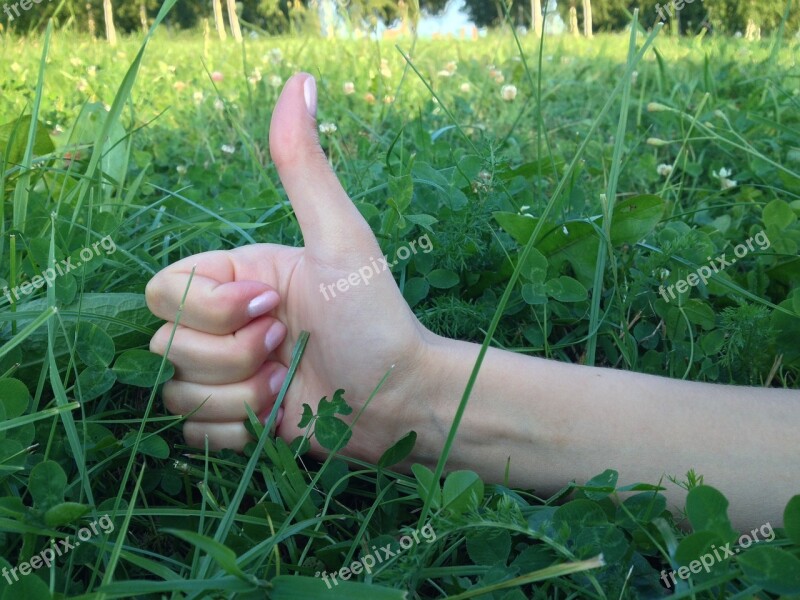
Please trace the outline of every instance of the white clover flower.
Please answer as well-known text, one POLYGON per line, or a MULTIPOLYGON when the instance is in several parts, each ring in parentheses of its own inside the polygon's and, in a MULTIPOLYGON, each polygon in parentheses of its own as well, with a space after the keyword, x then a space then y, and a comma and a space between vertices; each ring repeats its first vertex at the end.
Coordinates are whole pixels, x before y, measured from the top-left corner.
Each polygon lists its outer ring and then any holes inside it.
POLYGON ((204 95, 202 91, 195 91, 193 94, 193 100, 196 104, 200 104, 203 100, 204 99, 204 95))
POLYGON ((732 174, 732 170, 723 167, 718 171, 712 171, 712 176, 720 181, 720 186, 722 191, 736 187, 739 183, 735 180, 729 179, 732 174))
POLYGON ((187 173, 187 167, 184 165, 178 165, 176 168, 177 173, 182 176, 187 173))
POLYGON ((221 151, 225 153, 230 155, 234 153, 236 149, 235 146, 231 145, 223 144, 221 147, 221 151))
POLYGON ((225 106, 223 101, 219 98, 216 98, 214 102, 214 108, 219 111, 223 111, 225 106))
POLYGON ((283 57, 282 52, 280 48, 271 49, 269 54, 269 58, 273 63, 277 64, 281 62, 283 57))
POLYGON ((343 91, 345 95, 350 95, 354 93, 355 91, 355 86, 353 82, 352 81, 348 81, 343 83, 343 91))
POLYGON ((269 83, 273 88, 277 88, 281 86, 283 82, 282 81, 281 77, 277 75, 271 75, 269 79, 269 83))
POLYGON ((470 92, 471 88, 471 84, 469 82, 465 82, 461 84, 459 89, 462 93, 466 93, 470 92))
POLYGON ((662 164, 657 165, 657 174, 663 177, 667 177, 671 175, 673 171, 673 166, 668 164, 662 164))
POLYGON ((335 123, 329 122, 323 122, 319 124, 319 132, 325 135, 329 135, 336 132, 338 129, 335 123))
POLYGON ((511 84, 507 84, 509 85, 504 85, 501 89, 501 96, 504 101, 509 102, 513 101, 516 97, 518 92, 517 87, 511 84))
POLYGON ((445 69, 441 69, 443 70, 438 71, 437 75, 441 77, 451 77, 452 75, 453 74, 449 71, 445 69))

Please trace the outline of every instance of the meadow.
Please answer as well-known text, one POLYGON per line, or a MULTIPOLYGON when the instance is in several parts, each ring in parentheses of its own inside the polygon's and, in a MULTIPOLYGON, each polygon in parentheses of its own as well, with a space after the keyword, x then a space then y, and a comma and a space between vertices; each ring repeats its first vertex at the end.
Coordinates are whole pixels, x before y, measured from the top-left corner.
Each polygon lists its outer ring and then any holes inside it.
MULTIPOLYGON (((562 361, 607 366, 689 380, 796 389, 800 383, 800 40, 785 34, 756 42, 718 37, 676 38, 644 31, 584 38, 535 38, 497 31, 477 41, 400 39, 395 41, 249 37, 241 44, 161 27, 148 39, 124 36, 116 48, 71 32, 0 38, 0 183, 3 207, 0 258, 0 600, 23 598, 426 598, 787 598, 800 594, 800 495, 788 503, 782 528, 761 529, 751 549, 731 530, 724 494, 698 472, 664 474, 688 489, 692 507, 668 507, 657 481, 628 481, 610 465, 589 482, 569 482, 552 498, 482 480, 470 471, 449 472, 441 483, 426 467, 405 474, 391 469, 408 455, 415 436, 391 442, 377 466, 332 455, 322 463, 303 456, 307 444, 274 439, 252 418, 255 441, 243 455, 190 449, 180 437, 181 420, 164 410, 157 387, 172 376, 172 365, 146 350, 159 322, 144 305, 143 287, 156 272, 183 256, 257 242, 302 245, 302 236, 267 152, 269 118, 283 83, 297 70, 310 71, 318 80, 320 135, 329 160, 389 256, 426 235, 432 250, 408 255, 392 268, 405 297, 425 326, 443 335, 562 361), (687 566, 728 542, 744 549, 668 586, 663 574, 687 566), (354 577, 332 584, 322 576, 350 566, 354 577), (715 261, 726 252, 736 265, 715 261)), ((318 440, 341 430, 339 395, 329 405, 310 398, 318 440)), ((303 363, 300 343, 293 366, 303 363)))

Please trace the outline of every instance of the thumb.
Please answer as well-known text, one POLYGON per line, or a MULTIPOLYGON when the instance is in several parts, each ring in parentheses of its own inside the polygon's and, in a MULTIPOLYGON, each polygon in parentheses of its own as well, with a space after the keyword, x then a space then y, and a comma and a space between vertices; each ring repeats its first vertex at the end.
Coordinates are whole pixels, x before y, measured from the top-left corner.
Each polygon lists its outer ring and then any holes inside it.
POLYGON ((306 73, 298 73, 288 80, 274 109, 269 132, 270 153, 298 220, 307 250, 313 255, 327 262, 337 261, 337 257, 353 256, 375 251, 377 244, 371 230, 344 190, 331 168, 319 142, 316 125, 317 88, 314 77, 306 73))

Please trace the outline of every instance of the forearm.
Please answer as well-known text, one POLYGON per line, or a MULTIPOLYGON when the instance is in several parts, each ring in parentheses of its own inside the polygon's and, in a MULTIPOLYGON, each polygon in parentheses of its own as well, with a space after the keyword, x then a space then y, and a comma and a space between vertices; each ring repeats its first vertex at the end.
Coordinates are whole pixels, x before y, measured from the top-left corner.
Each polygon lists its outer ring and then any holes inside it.
MULTIPOLYGON (((705 477, 705 482, 720 489, 731 502, 730 513, 735 525, 742 527, 781 522, 783 509, 792 495, 800 492, 800 463, 797 459, 800 406, 796 391, 692 383, 636 373, 568 364, 489 349, 473 390, 446 469, 473 469, 489 481, 502 482, 507 461, 510 457, 509 481, 512 485, 536 489, 542 494, 550 494, 574 478, 580 483, 610 467, 619 471, 621 482, 664 483, 671 506, 683 506, 685 491, 666 480, 667 475, 682 479, 690 468, 705 477)), ((434 366, 431 395, 434 416, 419 424, 418 461, 435 464, 476 359, 480 346, 436 337, 431 338, 429 363, 434 366)))

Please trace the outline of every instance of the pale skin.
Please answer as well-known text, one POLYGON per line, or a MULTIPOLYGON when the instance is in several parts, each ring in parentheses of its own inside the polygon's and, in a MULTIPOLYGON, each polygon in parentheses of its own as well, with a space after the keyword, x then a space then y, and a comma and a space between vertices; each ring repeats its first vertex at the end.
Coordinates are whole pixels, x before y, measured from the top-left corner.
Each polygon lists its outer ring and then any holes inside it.
MULTIPOLYGON (((244 425, 246 402, 263 419, 269 414, 286 374, 292 349, 302 330, 311 332, 310 341, 282 405, 276 433, 287 441, 305 433, 297 426, 304 402, 313 406, 340 387, 356 414, 391 366, 391 375, 356 424, 344 454, 374 463, 386 448, 412 429, 418 433, 418 443, 404 467, 416 462, 434 467, 479 351, 478 345, 439 337, 422 326, 404 300, 389 270, 326 300, 319 284, 332 284, 383 256, 375 237, 330 168, 316 137, 316 88, 312 76, 300 72, 288 81, 272 115, 270 151, 303 233, 305 248, 260 244, 190 256, 160 271, 148 284, 145 297, 154 314, 167 321, 152 338, 151 351, 164 354, 191 272, 195 272, 169 356, 176 368, 175 378, 164 386, 164 403, 173 414, 190 415, 183 427, 187 444, 201 447, 241 449, 250 439, 244 425)), ((447 470, 472 469, 488 481, 501 482, 510 458, 509 482, 516 487, 533 488, 543 497, 575 478, 580 483, 610 467, 619 471, 621 483, 663 481, 672 508, 682 508, 686 491, 666 480, 665 474, 681 478, 692 468, 728 497, 733 524, 743 530, 769 522, 779 527, 786 502, 800 491, 800 461, 796 460, 800 419, 798 391, 726 386, 687 382, 629 372, 561 363, 489 348, 447 463, 447 470)), ((312 442, 312 452, 321 456, 324 451, 312 442)))

